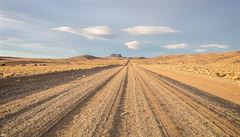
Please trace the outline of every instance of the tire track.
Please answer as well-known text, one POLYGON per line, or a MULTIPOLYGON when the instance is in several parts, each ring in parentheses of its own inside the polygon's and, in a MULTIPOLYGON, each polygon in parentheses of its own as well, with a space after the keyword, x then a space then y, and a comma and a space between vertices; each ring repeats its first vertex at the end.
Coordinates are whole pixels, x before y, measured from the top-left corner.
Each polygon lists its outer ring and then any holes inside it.
POLYGON ((173 88, 180 91, 185 94, 185 95, 195 99, 207 107, 211 110, 222 115, 223 117, 227 117, 230 119, 235 119, 238 124, 240 124, 240 106, 236 104, 218 97, 205 92, 195 88, 182 83, 166 77, 159 74, 143 68, 140 69, 142 69, 146 72, 151 74, 157 76, 157 78, 161 80, 161 82, 165 83, 165 84, 169 85, 173 88))
MULTIPOLYGON (((240 130, 239 117, 236 117, 232 115, 229 115, 232 117, 230 117, 223 112, 224 109, 217 108, 212 105, 212 104, 205 102, 193 95, 186 93, 187 92, 183 90, 173 86, 172 84, 159 80, 157 76, 153 73, 149 73, 153 79, 163 86, 162 87, 170 91, 175 95, 178 97, 187 104, 194 109, 200 114, 213 123, 227 134, 231 136, 235 136, 240 135, 240 130)), ((227 114, 233 114, 232 112, 231 112, 227 114)))
MULTIPOLYGON (((151 90, 148 91, 150 100, 158 100, 158 104, 162 107, 167 114, 168 115, 164 117, 169 117, 169 119, 173 121, 176 125, 176 127, 179 127, 180 135, 181 136, 205 136, 210 135, 212 134, 214 136, 203 124, 203 121, 206 121, 196 113, 188 106, 180 100, 171 94, 170 95, 168 91, 162 90, 162 89, 158 87, 158 83, 157 83, 147 76, 141 73, 142 76, 144 80, 148 82, 148 86, 151 90)), ((167 125, 169 124, 166 120, 166 122, 163 121, 163 125, 167 125)), ((167 128, 168 133, 171 133, 171 128, 167 128)), ((218 129, 213 129, 216 130, 218 129)))
POLYGON ((126 74, 126 68, 125 68, 120 72, 107 83, 102 89, 98 90, 97 94, 90 99, 84 106, 82 106, 80 110, 76 110, 75 116, 71 114, 67 116, 69 118, 67 118, 58 124, 57 128, 53 129, 50 133, 47 133, 43 136, 98 136, 101 134, 108 134, 108 132, 104 132, 103 130, 104 125, 109 125, 106 123, 110 115, 111 116, 115 114, 111 112, 115 112, 114 106, 118 107, 119 99, 117 98, 121 97, 122 89, 125 80, 126 74), (70 119, 71 119, 71 122, 65 122, 63 121, 70 119))
POLYGON ((158 123, 157 118, 154 114, 149 105, 144 95, 140 84, 136 79, 135 73, 131 64, 129 66, 128 76, 128 80, 127 89, 124 107, 123 108, 123 112, 120 118, 121 118, 120 122, 118 124, 118 130, 116 131, 118 136, 160 136, 166 136, 166 131, 165 133, 164 129, 160 123, 158 123))
MULTIPOLYGON (((106 81, 93 90, 83 97, 81 99, 79 102, 80 103, 78 103, 73 107, 72 108, 67 114, 53 124, 51 127, 55 126, 60 120, 66 118, 64 117, 69 117, 67 116, 72 114, 70 113, 75 110, 73 109, 77 109, 79 107, 84 105, 84 103, 88 102, 95 94, 107 84, 108 84, 109 80, 110 81, 120 73, 121 70, 122 72, 122 68, 119 70, 106 81)), ((46 134, 41 136, 44 136, 48 134, 48 132, 52 132, 48 130, 52 129, 50 128, 49 128, 44 132, 42 133, 46 134)))
POLYGON ((38 136, 49 137, 68 137, 70 136, 75 137, 81 136, 88 137, 92 136, 96 137, 101 136, 108 137, 112 136, 117 137, 174 137, 181 136, 185 137, 200 136, 217 136, 221 137, 228 136, 240 136, 240 114, 239 110, 240 106, 225 101, 220 98, 207 95, 202 91, 192 90, 186 85, 182 86, 178 83, 161 76, 147 69, 141 68, 134 65, 129 61, 127 65, 106 70, 90 76, 72 81, 40 92, 34 93, 23 98, 13 100, 0 105, 0 128, 1 136, 37 137, 38 136))
MULTIPOLYGON (((178 101, 179 99, 179 103, 182 102, 183 106, 181 107, 186 106, 186 108, 189 108, 185 105, 188 105, 192 110, 190 111, 195 113, 191 115, 201 115, 201 119, 204 119, 205 123, 202 123, 203 127, 202 127, 204 130, 204 126, 205 127, 214 134, 218 136, 223 135, 222 131, 226 133, 225 134, 232 136, 234 136, 239 135, 236 133, 237 127, 238 126, 231 126, 235 128, 235 131, 228 128, 224 125, 224 122, 222 121, 220 122, 215 121, 217 117, 216 115, 212 116, 210 114, 210 116, 206 113, 205 112, 206 110, 210 111, 207 109, 203 110, 199 105, 194 107, 193 104, 198 104, 195 102, 197 101, 193 99, 191 100, 187 100, 186 98, 182 98, 173 93, 172 89, 167 88, 162 86, 162 81, 160 80, 157 81, 155 77, 154 79, 154 76, 150 76, 150 74, 149 73, 147 77, 146 75, 145 78, 148 77, 151 81, 149 85, 152 83, 154 83, 154 85, 152 84, 152 87, 159 87, 157 88, 161 90, 154 89, 157 91, 160 91, 157 93, 160 93, 162 97, 166 97, 170 95, 178 97, 177 98, 178 101), (210 125, 214 125, 215 126, 210 126, 210 125), (215 120, 211 119, 214 118, 215 120), (165 92, 167 93, 164 93, 165 92)), ((141 71, 140 73, 143 74, 147 75, 146 73, 141 71)), ((182 96, 185 95, 181 93, 177 94, 182 96)), ((155 96, 158 96, 158 94, 155 94, 155 96)), ((167 100, 163 102, 167 103, 167 100)), ((202 134, 205 132, 201 131, 202 134)), ((161 98, 160 95, 159 98, 161 98)), ((230 125, 230 123, 227 124, 230 125)), ((184 125, 180 126, 183 127, 183 126, 184 125)), ((169 104, 168 106, 170 107, 169 104)), ((189 117, 188 120, 190 119, 189 117)), ((171 103, 170 101, 169 103, 171 103)))
POLYGON ((149 90, 150 92, 151 90, 147 83, 143 79, 137 71, 136 73, 136 79, 139 83, 139 86, 141 86, 143 93, 151 109, 155 116, 157 121, 160 126, 158 127, 162 127, 163 131, 162 132, 164 136, 168 136, 175 137, 180 135, 180 132, 179 134, 178 129, 170 117, 168 117, 167 112, 160 107, 154 102, 158 102, 155 95, 149 94, 149 90))
POLYGON ((118 119, 119 119, 118 123, 115 121, 114 127, 110 130, 111 135, 115 134, 115 136, 131 136, 131 133, 134 133, 135 135, 136 136, 140 134, 136 129, 137 121, 135 116, 132 114, 136 112, 136 96, 132 96, 135 95, 135 82, 133 79, 132 67, 131 63, 129 63, 127 75, 128 75, 127 83, 125 91, 125 95, 120 107, 121 110, 118 111, 120 111, 118 119), (130 108, 133 107, 132 109, 130 108))
POLYGON ((119 135, 115 132, 118 127, 118 124, 121 117, 120 118, 121 112, 122 106, 121 106, 124 102, 124 98, 125 94, 127 81, 128 77, 127 73, 128 69, 128 67, 127 67, 123 78, 120 84, 120 86, 115 97, 114 101, 111 106, 111 109, 106 112, 108 112, 107 117, 103 118, 101 121, 102 124, 98 124, 97 128, 96 128, 94 133, 93 136, 115 136, 119 135))
POLYGON ((3 125, 2 130, 2 134, 8 135, 11 136, 38 136, 44 133, 50 127, 56 123, 57 121, 63 117, 70 111, 79 103, 83 100, 80 99, 86 97, 99 88, 108 82, 119 70, 119 68, 113 70, 102 77, 102 79, 97 79, 97 80, 93 82, 88 84, 87 86, 77 90, 73 90, 72 92, 67 92, 49 101, 34 108, 27 112, 17 116, 16 118, 12 118, 8 120, 6 120, 6 124, 3 125))
POLYGON ((48 90, 33 94, 24 98, 12 101, 7 103, 0 106, 0 118, 8 119, 14 116, 20 115, 20 114, 25 112, 44 103, 53 99, 61 95, 67 93, 65 92, 70 92, 79 87, 87 84, 91 81, 94 81, 99 77, 104 75, 110 71, 112 70, 107 70, 107 71, 90 76, 89 77, 74 81, 65 84, 48 90))
POLYGON ((44 74, 39 74, 31 76, 15 77, 7 79, 0 79, 0 95, 1 93, 0 100, 0 104, 4 104, 10 101, 15 100, 20 98, 24 98, 32 94, 47 90, 63 84, 77 79, 83 75, 90 75, 93 73, 100 72, 104 70, 109 69, 116 67, 118 67, 116 65, 112 65, 110 66, 101 67, 97 67, 90 69, 71 70, 60 72, 56 72, 44 74))

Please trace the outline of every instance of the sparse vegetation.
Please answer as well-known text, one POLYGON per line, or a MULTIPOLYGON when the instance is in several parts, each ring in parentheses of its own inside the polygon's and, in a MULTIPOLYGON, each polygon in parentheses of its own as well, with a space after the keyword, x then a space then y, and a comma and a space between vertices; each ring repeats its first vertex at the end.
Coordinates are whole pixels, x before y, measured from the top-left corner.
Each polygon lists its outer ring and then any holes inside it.
POLYGON ((164 69, 176 72, 185 73, 191 73, 195 74, 208 76, 212 77, 216 77, 234 80, 240 80, 240 62, 238 61, 240 58, 240 53, 237 51, 233 52, 223 53, 199 54, 181 55, 174 55, 164 56, 148 59, 136 60, 133 62, 139 65, 151 65, 156 67, 157 68, 164 69))
POLYGON ((112 65, 125 65, 127 61, 128 60, 118 59, 114 59, 108 58, 108 59, 92 58, 94 56, 80 56, 82 57, 77 57, 66 59, 30 59, 18 58, 1 60, 2 64, 6 64, 0 66, 0 78, 5 78, 23 76, 40 74, 47 73, 58 72, 70 70, 86 69, 90 69, 90 68, 107 66, 112 65))

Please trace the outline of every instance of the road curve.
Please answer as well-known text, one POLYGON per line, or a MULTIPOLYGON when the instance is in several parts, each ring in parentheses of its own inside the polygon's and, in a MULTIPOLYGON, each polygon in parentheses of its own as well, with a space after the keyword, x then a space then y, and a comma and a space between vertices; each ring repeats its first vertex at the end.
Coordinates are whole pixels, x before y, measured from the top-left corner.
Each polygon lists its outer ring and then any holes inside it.
POLYGON ((230 136, 235 137, 240 136, 240 106, 215 96, 206 93, 197 89, 160 75, 144 68, 137 67, 130 62, 127 65, 113 68, 109 68, 102 71, 83 78, 73 80, 39 92, 34 92, 26 96, 13 99, 0 105, 1 136, 8 137, 22 136, 26 137, 45 136, 45 137, 52 136, 66 137, 73 136, 79 137, 80 136, 88 137, 93 136, 121 136, 126 137, 147 136, 172 137, 181 136, 185 137, 200 136, 230 136))

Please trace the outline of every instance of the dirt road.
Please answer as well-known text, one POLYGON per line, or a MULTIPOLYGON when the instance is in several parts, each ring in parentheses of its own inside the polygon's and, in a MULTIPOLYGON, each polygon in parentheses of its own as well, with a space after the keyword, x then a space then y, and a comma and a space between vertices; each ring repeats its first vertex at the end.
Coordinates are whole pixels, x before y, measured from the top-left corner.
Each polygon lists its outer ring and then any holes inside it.
MULTIPOLYGON (((240 106, 215 96, 206 93, 197 89, 160 75, 151 71, 132 65, 130 61, 127 66, 123 66, 111 68, 107 68, 94 74, 84 77, 72 80, 50 88, 32 92, 24 96, 20 96, 5 102, 0 105, 1 131, 1 136, 7 137, 22 136, 26 137, 43 136, 63 136, 67 137, 72 136, 130 136, 134 137, 139 136, 167 137, 178 136, 188 137, 205 136, 231 136, 235 137, 240 136, 240 106)), ((14 90, 18 90, 15 86, 14 90)))

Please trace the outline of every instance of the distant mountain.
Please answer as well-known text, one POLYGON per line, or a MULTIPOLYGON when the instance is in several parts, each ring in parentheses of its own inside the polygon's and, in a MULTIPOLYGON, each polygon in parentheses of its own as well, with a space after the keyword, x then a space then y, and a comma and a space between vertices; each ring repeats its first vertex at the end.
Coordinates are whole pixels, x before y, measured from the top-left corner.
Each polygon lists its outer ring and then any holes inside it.
POLYGON ((112 54, 108 57, 122 57, 122 55, 120 54, 112 54))
POLYGON ((69 58, 67 59, 70 60, 76 60, 89 59, 100 59, 100 58, 95 56, 89 55, 80 55, 82 56, 77 56, 69 58))

